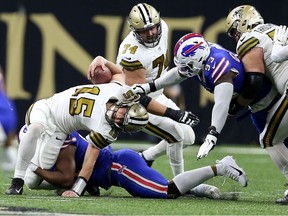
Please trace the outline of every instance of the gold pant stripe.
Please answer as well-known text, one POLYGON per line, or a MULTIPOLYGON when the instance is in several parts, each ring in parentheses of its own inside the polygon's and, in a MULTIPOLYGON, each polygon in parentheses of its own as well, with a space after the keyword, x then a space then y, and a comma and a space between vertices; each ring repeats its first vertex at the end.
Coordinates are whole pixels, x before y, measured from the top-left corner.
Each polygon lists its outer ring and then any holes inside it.
POLYGON ((169 133, 154 125, 149 122, 145 128, 151 132, 159 136, 163 139, 164 139, 169 143, 174 143, 179 141, 177 140, 169 133))

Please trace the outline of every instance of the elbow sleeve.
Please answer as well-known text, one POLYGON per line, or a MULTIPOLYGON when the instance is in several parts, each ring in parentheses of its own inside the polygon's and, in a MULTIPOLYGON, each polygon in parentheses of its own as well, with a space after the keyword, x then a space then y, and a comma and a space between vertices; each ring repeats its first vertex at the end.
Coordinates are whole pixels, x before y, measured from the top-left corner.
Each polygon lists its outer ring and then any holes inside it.
POLYGON ((246 72, 245 76, 244 87, 242 94, 243 97, 247 99, 251 99, 251 100, 255 99, 260 92, 262 88, 264 77, 265 76, 263 73, 255 72, 246 72))

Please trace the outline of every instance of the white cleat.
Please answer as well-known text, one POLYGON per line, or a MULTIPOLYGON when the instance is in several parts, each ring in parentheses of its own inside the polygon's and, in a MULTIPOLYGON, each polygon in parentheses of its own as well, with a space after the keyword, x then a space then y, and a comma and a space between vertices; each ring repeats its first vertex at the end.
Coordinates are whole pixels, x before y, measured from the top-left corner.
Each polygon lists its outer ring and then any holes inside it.
POLYGON ((211 185, 205 184, 200 184, 200 185, 190 190, 190 193, 198 197, 205 197, 211 199, 220 199, 221 195, 220 190, 216 187, 211 185))
POLYGON ((223 160, 217 161, 215 162, 218 164, 224 165, 222 166, 224 167, 220 170, 219 175, 220 175, 231 178, 232 179, 238 182, 244 187, 246 187, 248 183, 248 180, 245 173, 243 169, 238 166, 232 156, 227 156, 222 159, 223 160))

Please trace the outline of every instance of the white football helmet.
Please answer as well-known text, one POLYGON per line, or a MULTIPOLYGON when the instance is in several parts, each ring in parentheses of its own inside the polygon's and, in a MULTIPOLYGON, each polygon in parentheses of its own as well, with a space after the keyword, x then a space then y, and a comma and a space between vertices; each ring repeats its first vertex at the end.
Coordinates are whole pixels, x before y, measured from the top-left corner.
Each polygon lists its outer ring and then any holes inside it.
POLYGON ((208 44, 201 34, 195 33, 190 33, 183 36, 183 37, 179 39, 174 48, 174 62, 178 69, 179 73, 187 77, 191 77, 199 74, 204 68, 204 66, 206 62, 206 60, 210 53, 210 48, 208 44))
POLYGON ((140 130, 147 125, 149 117, 148 114, 147 110, 141 104, 134 102, 128 104, 116 102, 111 105, 107 110, 105 115, 106 119, 111 125, 111 126, 115 126, 123 132, 129 133, 133 133, 138 131, 140 130), (117 113, 118 108, 126 108, 126 111, 122 124, 118 124, 114 121, 116 112, 117 113))
POLYGON ((161 36, 162 33, 161 24, 160 14, 155 8, 148 4, 144 3, 140 3, 136 5, 135 5, 130 12, 128 19, 128 21, 130 28, 134 33, 134 35, 139 42, 144 45, 148 47, 155 47, 159 43, 161 36), (157 32, 155 35, 151 36, 149 40, 146 39, 140 36, 140 32, 146 31, 152 28, 157 26, 157 32))

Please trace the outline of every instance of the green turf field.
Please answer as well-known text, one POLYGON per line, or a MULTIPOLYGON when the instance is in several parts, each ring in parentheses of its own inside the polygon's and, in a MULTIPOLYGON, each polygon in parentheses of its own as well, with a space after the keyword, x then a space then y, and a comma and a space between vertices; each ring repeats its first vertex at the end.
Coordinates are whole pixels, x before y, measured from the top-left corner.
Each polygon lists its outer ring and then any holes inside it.
MULTIPOLYGON (((101 189, 101 197, 93 197, 86 195, 80 198, 63 198, 55 196, 53 191, 31 191, 25 188, 23 196, 6 196, 4 193, 10 182, 9 178, 14 173, 3 173, 1 170, 0 203, 0 215, 4 215, 7 210, 20 210, 22 214, 28 211, 31 211, 39 215, 43 212, 80 214, 101 215, 288 215, 288 205, 284 206, 278 205, 274 203, 276 199, 282 197, 284 192, 288 187, 283 186, 286 180, 268 156, 265 151, 255 146, 251 147, 237 146, 232 147, 218 146, 207 157, 197 162, 195 158, 199 145, 185 149, 184 154, 186 170, 214 163, 216 159, 220 159, 227 155, 233 155, 237 162, 247 172, 249 179, 249 185, 245 189, 231 179, 224 179, 220 177, 216 177, 208 182, 220 188, 224 198, 220 200, 211 200, 206 198, 182 197, 175 200, 143 199, 131 197, 127 192, 122 189, 114 187, 107 191, 101 189)), ((163 156, 153 164, 153 167, 161 172, 166 178, 171 178, 172 174, 166 156, 163 156)))

